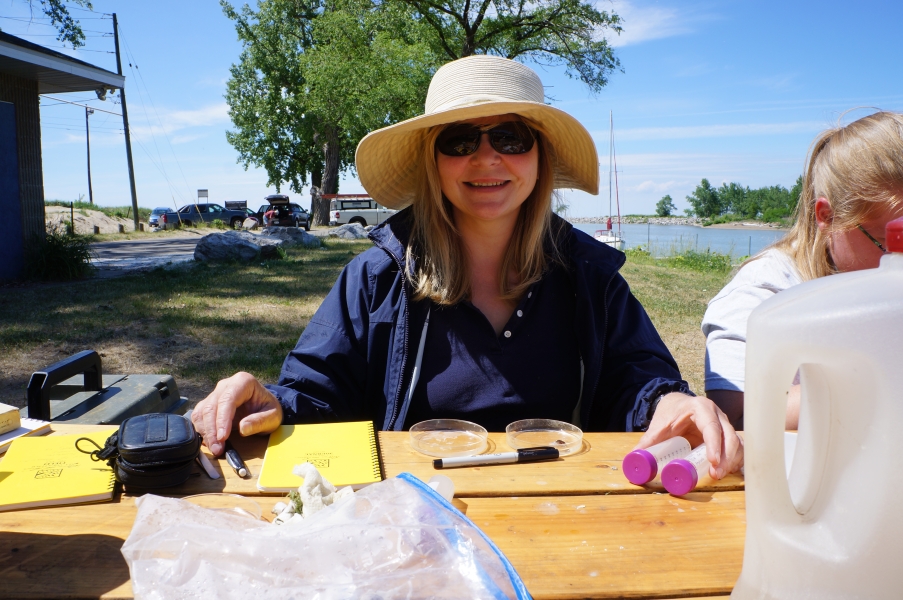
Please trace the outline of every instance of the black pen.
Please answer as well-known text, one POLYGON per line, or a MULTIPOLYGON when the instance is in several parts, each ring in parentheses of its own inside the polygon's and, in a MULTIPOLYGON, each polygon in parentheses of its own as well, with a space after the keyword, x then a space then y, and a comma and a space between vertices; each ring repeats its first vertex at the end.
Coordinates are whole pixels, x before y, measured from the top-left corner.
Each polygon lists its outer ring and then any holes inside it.
POLYGON ((475 466, 498 464, 506 464, 535 461, 559 458, 559 449, 551 447, 534 447, 521 449, 514 452, 472 456, 444 458, 433 460, 434 468, 439 469, 452 467, 475 466))
POLYGON ((241 457, 228 440, 225 440, 225 457, 228 463, 239 476, 243 478, 249 476, 249 471, 241 457))

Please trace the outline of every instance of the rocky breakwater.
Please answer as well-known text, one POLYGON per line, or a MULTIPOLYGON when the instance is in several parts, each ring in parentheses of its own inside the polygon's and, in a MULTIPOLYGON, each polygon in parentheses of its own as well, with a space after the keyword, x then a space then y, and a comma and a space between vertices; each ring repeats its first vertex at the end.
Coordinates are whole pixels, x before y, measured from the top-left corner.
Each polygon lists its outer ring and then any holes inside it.
POLYGON ((227 231, 205 235, 195 247, 194 258, 198 261, 234 261, 249 262, 253 260, 277 258, 280 256, 279 249, 296 246, 311 248, 320 247, 321 243, 319 239, 298 228, 273 228, 262 229, 260 235, 247 231, 227 231))
MULTIPOLYGON (((642 224, 671 225, 681 225, 704 226, 704 219, 697 217, 668 217, 646 216, 622 216, 620 219, 620 224, 642 224)), ((584 224, 589 223, 604 224, 608 217, 573 217, 566 219, 572 223, 577 223, 584 224)), ((613 226, 619 223, 619 217, 612 217, 613 226)))

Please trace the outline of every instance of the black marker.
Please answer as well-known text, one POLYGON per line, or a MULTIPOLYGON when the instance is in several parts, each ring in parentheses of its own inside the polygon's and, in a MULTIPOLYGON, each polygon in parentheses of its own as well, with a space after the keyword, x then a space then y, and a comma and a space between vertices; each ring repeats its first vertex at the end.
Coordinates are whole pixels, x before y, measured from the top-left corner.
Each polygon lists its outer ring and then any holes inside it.
POLYGON ((228 440, 226 440, 225 445, 226 450, 225 453, 225 457, 228 463, 239 476, 243 478, 248 476, 249 472, 244 462, 241 457, 228 440))
POLYGON ((456 457, 437 459, 433 461, 434 468, 439 469, 452 467, 477 466, 500 464, 509 464, 523 462, 528 462, 559 458, 559 452, 557 448, 543 446, 543 447, 524 448, 514 452, 483 455, 462 457, 456 457))

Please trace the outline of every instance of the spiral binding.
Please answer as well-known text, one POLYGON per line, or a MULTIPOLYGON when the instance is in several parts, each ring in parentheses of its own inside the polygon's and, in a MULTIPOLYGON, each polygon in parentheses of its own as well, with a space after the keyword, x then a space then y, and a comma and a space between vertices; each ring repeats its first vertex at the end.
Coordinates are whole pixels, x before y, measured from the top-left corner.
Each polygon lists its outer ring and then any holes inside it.
POLYGON ((371 464, 373 477, 379 481, 383 480, 377 437, 374 428, 373 421, 368 424, 369 441, 371 456, 371 464))

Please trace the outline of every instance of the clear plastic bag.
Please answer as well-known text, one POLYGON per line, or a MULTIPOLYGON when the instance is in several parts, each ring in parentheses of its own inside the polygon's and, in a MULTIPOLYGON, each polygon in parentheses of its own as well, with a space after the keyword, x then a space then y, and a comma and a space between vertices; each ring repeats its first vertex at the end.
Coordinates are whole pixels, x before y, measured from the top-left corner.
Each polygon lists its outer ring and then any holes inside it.
POLYGON ((278 526, 233 514, 208 510, 178 499, 147 495, 137 498, 138 515, 122 550, 130 569, 135 598, 242 598, 391 599, 530 598, 525 586, 504 555, 474 524, 426 484, 406 473, 367 487, 297 524, 278 526))

